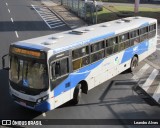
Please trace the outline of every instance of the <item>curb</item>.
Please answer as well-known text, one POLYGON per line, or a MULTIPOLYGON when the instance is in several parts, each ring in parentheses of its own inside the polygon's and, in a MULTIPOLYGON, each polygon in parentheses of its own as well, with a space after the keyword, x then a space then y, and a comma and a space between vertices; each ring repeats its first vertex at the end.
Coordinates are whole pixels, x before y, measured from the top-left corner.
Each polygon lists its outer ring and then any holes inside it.
POLYGON ((62 21, 71 29, 72 29, 68 23, 64 20, 64 18, 59 15, 53 8, 46 6, 44 7, 46 7, 53 13, 62 21))

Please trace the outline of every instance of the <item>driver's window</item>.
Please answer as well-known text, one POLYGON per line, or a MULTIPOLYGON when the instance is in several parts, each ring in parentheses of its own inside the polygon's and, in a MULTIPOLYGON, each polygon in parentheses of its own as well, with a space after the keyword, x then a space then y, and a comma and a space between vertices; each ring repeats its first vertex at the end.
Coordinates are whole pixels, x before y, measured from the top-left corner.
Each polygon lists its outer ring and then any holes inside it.
POLYGON ((60 75, 60 61, 56 61, 58 62, 55 62, 55 77, 61 76, 60 75))
POLYGON ((59 60, 53 63, 52 66, 52 78, 54 79, 58 77, 62 76, 69 73, 69 67, 68 63, 69 65, 68 58, 64 58, 66 59, 59 60))

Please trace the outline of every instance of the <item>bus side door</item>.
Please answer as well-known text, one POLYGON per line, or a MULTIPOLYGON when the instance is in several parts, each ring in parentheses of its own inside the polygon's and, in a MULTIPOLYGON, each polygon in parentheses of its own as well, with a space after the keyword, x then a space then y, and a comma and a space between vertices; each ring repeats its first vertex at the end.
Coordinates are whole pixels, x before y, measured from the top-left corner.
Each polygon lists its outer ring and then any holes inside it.
POLYGON ((70 85, 69 70, 69 58, 67 57, 63 57, 63 58, 56 60, 51 64, 51 85, 52 91, 54 88, 54 92, 56 96, 57 98, 58 96, 58 100, 60 102, 56 104, 59 106, 58 104, 60 104, 65 103, 65 102, 70 100, 70 87, 71 83, 70 85))

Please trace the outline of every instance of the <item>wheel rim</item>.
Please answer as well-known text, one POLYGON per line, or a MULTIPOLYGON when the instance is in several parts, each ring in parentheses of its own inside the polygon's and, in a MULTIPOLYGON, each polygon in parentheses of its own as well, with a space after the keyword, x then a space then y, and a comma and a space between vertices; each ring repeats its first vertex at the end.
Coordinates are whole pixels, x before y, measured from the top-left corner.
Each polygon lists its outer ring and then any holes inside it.
POLYGON ((79 89, 78 96, 79 99, 81 96, 82 89, 79 89))
POLYGON ((137 66, 137 60, 136 58, 133 62, 132 68, 135 69, 137 66))

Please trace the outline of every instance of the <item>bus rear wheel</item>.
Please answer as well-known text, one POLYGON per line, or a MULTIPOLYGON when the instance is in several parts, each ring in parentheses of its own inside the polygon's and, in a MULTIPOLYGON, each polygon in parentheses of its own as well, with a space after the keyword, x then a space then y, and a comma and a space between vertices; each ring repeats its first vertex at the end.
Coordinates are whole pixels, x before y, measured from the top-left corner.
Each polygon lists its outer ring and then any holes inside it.
POLYGON ((138 66, 138 59, 135 55, 132 59, 130 69, 131 72, 134 72, 136 67, 138 66))
POLYGON ((78 84, 75 89, 74 91, 73 98, 73 104, 75 105, 79 103, 81 96, 82 91, 81 86, 81 84, 78 84))

